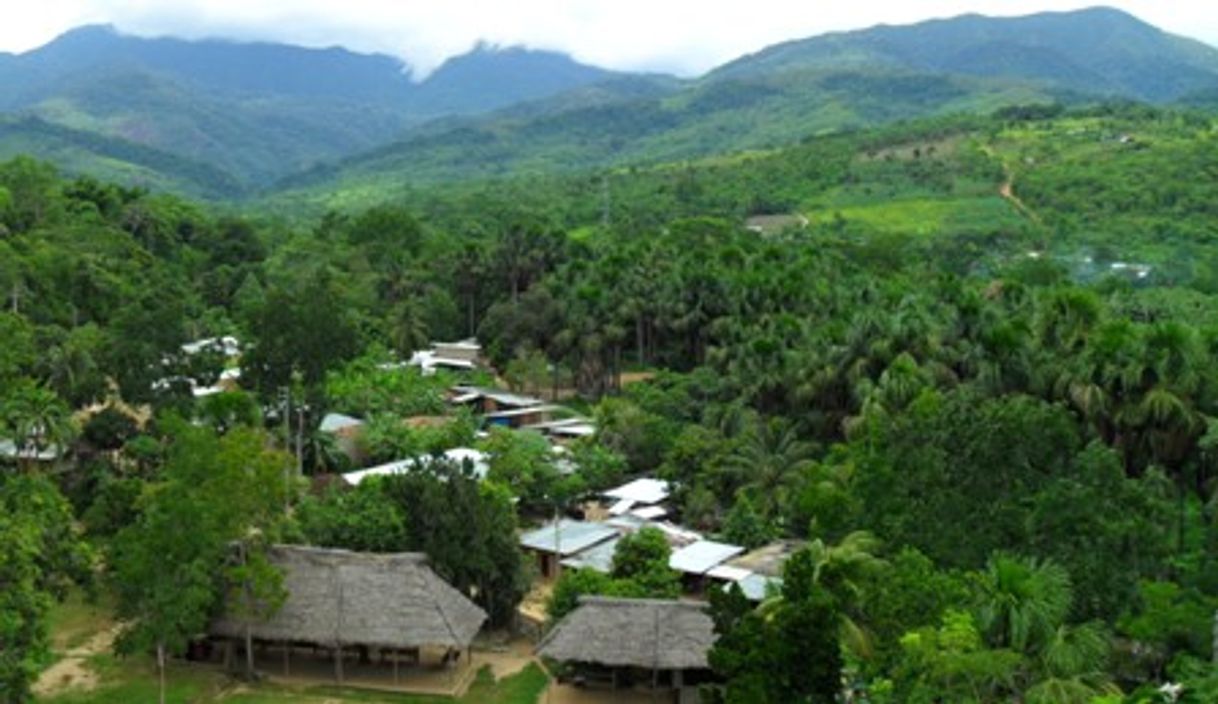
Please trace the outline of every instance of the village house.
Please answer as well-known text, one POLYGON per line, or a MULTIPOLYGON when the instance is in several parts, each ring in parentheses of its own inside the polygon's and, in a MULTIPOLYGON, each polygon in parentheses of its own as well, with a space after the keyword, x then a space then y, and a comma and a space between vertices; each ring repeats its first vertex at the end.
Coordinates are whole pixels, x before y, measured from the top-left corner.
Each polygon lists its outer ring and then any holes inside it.
POLYGON ((244 617, 233 607, 211 624, 210 635, 222 645, 227 666, 234 667, 234 652, 248 637, 254 642, 257 667, 269 674, 279 673, 298 679, 323 679, 350 686, 415 691, 455 691, 472 677, 470 645, 486 620, 488 614, 432 571, 424 555, 415 553, 378 554, 282 545, 270 549, 270 562, 282 570, 286 600, 270 618, 244 617))
POLYGON ((563 677, 587 687, 599 685, 614 689, 635 688, 668 694, 669 701, 693 703, 699 701, 697 685, 712 678, 707 656, 716 639, 713 622, 704 603, 679 600, 633 599, 583 596, 576 609, 566 616, 542 639, 536 650, 537 654, 571 668, 563 677))

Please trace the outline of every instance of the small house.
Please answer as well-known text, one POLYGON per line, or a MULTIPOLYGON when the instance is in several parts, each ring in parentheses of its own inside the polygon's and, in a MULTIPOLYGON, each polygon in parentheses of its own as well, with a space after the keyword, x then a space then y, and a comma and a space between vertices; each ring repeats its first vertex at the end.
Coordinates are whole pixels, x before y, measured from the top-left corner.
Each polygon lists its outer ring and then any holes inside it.
POLYGON ((697 701, 697 685, 712 678, 707 657, 716 639, 713 622, 704 603, 680 600, 631 599, 583 596, 576 609, 561 620, 541 641, 536 651, 539 656, 556 661, 571 669, 567 677, 585 686, 601 685, 613 689, 635 688, 668 693, 682 702, 697 701))
POLYGON ((471 643, 488 617, 483 610, 433 572, 424 555, 415 553, 377 554, 283 545, 270 548, 270 562, 282 571, 286 600, 269 618, 245 617, 232 608, 211 624, 210 634, 224 646, 226 662, 231 666, 234 649, 248 637, 256 644, 258 657, 275 656, 258 663, 257 667, 299 677, 317 673, 319 651, 333 663, 333 679, 341 685, 348 676, 362 686, 399 685, 399 662, 408 662, 413 670, 424 668, 429 654, 433 665, 450 670, 463 659, 468 664, 471 643), (387 680, 388 661, 392 661, 393 680, 387 680))
POLYGON ((519 543, 522 548, 536 556, 540 573, 546 579, 556 578, 562 561, 602 543, 609 541, 619 536, 619 531, 608 525, 563 518, 521 535, 519 543))

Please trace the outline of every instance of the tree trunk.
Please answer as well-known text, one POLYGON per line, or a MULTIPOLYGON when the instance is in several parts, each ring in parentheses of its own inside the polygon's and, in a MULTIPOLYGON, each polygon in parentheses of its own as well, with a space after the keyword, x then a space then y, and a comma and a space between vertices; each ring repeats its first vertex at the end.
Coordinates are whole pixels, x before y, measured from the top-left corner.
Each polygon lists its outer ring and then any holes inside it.
POLYGON ((165 704, 166 698, 165 670, 166 662, 164 642, 157 642, 157 654, 158 674, 159 684, 159 704, 165 704))
MULTIPOLYGON (((246 657, 246 677, 249 682, 254 680, 254 657, 252 645, 252 630, 250 620, 253 616, 248 611, 245 615, 244 634, 246 657)), ((243 584, 243 590, 246 609, 252 611, 253 607, 250 581, 249 583, 248 575, 243 584)), ((241 543, 241 553, 243 565, 248 569, 248 545, 241 543)))
POLYGON ((247 619, 245 626, 245 634, 244 638, 245 642, 246 658, 246 679, 253 682, 254 676, 254 656, 252 646, 252 633, 250 625, 247 619))
POLYGON ((637 362, 641 365, 646 364, 645 357, 645 346, 644 323, 643 317, 640 315, 636 320, 636 348, 637 362))
POLYGON ((1212 635, 1212 661, 1214 665, 1218 666, 1218 610, 1216 610, 1214 616, 1214 621, 1212 635))

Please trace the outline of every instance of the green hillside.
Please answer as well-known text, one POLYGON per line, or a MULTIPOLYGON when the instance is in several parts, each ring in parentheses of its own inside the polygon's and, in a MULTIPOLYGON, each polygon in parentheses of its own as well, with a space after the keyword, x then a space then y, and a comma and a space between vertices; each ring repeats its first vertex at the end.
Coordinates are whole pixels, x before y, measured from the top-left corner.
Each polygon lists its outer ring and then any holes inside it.
POLYGON ((989 112, 1001 106, 1069 97, 1028 83, 869 70, 844 73, 789 73, 763 79, 711 81, 666 96, 582 107, 520 118, 509 115, 424 130, 405 141, 281 182, 270 201, 322 208, 369 205, 417 184, 662 163, 726 152, 773 148, 816 135, 924 116, 989 112))
POLYGON ((0 110, 139 144, 210 164, 231 174, 248 190, 257 190, 286 175, 374 148, 399 136, 408 126, 445 116, 475 114, 575 89, 619 75, 551 52, 481 46, 464 55, 453 57, 420 83, 413 80, 410 69, 392 57, 358 54, 340 49, 317 50, 276 44, 141 38, 124 35, 109 27, 82 27, 40 48, 20 55, 0 55, 0 110))
POLYGON ((741 78, 794 70, 854 68, 860 66, 884 66, 906 70, 1044 81, 1066 89, 1156 101, 1174 101, 1195 90, 1218 85, 1218 49, 1190 39, 1170 35, 1122 11, 1109 8, 1095 8, 1071 12, 1045 13, 1013 18, 994 18, 972 15, 905 26, 881 26, 862 31, 832 34, 779 44, 727 64, 709 74, 708 78, 741 78))
MULTIPOLYGON (((783 43, 737 59, 693 81, 660 75, 622 74, 581 64, 560 53, 483 45, 449 60, 420 83, 413 81, 409 68, 391 57, 270 44, 135 38, 105 27, 84 27, 27 54, 0 56, 0 109, 77 130, 142 145, 229 173, 243 194, 273 195, 274 202, 319 210, 371 204, 421 184, 643 165, 782 146, 811 136, 930 116, 988 112, 1003 106, 1041 102, 1079 103, 1111 98, 1210 105, 1218 85, 1218 49, 1163 32, 1120 11, 1099 9, 1011 18, 961 17, 906 26, 886 26, 783 43)), ((113 154, 86 154, 80 141, 70 158, 60 150, 45 153, 69 170, 85 161, 113 162, 113 154)), ((175 183, 175 173, 141 174, 138 182, 175 183)), ((147 171, 147 164, 110 164, 110 173, 147 171)))
POLYGON ((130 141, 106 137, 95 132, 74 129, 32 117, 0 117, 0 160, 24 154, 37 154, 40 158, 53 162, 68 174, 84 174, 151 190, 185 194, 206 199, 229 199, 237 197, 243 192, 242 185, 228 173, 210 164, 148 147, 130 141))
POLYGON ((1200 102, 1218 86, 1218 49, 1171 35, 1116 10, 1097 9, 1003 19, 968 16, 901 27, 882 27, 785 43, 726 64, 694 82, 649 84, 650 92, 584 91, 565 101, 563 96, 485 117, 441 122, 414 129, 400 142, 281 181, 275 200, 322 209, 370 204, 422 183, 648 164, 789 144, 810 136, 930 116, 986 113, 1003 106, 1041 102, 1089 103, 1104 98, 1200 102))

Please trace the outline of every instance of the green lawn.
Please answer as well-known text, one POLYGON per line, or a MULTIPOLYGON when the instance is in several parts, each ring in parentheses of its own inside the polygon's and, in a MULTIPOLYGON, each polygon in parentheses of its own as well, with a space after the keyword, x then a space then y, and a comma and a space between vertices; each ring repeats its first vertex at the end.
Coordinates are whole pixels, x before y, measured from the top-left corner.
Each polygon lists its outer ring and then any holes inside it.
POLYGON ((847 223, 856 222, 883 233, 904 233, 930 236, 957 232, 1020 227, 1023 223, 1021 216, 1004 200, 996 196, 949 199, 928 199, 918 198, 886 201, 837 207, 830 206, 807 214, 813 224, 832 224, 839 214, 847 223))
MULTIPOLYGON (((150 658, 119 659, 109 654, 99 654, 88 659, 88 667, 98 675, 99 685, 90 691, 69 690, 57 695, 39 700, 51 704, 125 704, 137 702, 156 702, 158 697, 157 674, 150 658)), ((175 704, 187 704, 198 702, 224 701, 217 698, 227 684, 226 679, 213 670, 178 665, 170 666, 167 676, 167 692, 166 701, 175 704)))
MULTIPOLYGON (((167 702, 174 704, 198 704, 216 702, 228 704, 334 704, 338 702, 366 704, 516 704, 536 704, 548 683, 548 676, 534 663, 516 675, 496 681, 488 668, 481 669, 465 695, 457 700, 443 697, 381 693, 320 685, 315 687, 286 687, 267 683, 250 685, 233 682, 212 667, 175 664, 170 667, 167 677, 167 702)), ((119 659, 109 655, 100 655, 91 659, 89 664, 100 677, 99 687, 89 691, 66 692, 40 701, 50 704, 126 704, 134 702, 155 702, 158 695, 156 672, 151 661, 145 658, 119 659)))

